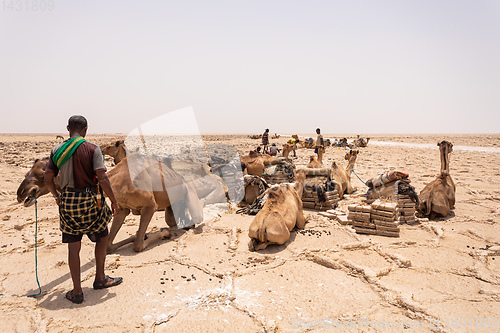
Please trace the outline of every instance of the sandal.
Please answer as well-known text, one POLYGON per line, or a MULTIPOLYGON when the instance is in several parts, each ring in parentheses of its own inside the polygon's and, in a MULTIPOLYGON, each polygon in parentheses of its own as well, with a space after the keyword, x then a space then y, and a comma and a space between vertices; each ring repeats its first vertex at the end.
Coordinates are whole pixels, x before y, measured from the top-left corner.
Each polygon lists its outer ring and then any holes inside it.
POLYGON ((102 289, 112 287, 118 285, 122 283, 123 279, 122 277, 112 278, 107 275, 106 275, 104 279, 98 282, 94 282, 93 284, 93 288, 97 290, 98 289, 102 289))
POLYGON ((84 298, 84 297, 83 293, 79 295, 75 295, 73 292, 73 290, 67 292, 65 297, 72 302, 76 304, 79 304, 83 302, 84 298))

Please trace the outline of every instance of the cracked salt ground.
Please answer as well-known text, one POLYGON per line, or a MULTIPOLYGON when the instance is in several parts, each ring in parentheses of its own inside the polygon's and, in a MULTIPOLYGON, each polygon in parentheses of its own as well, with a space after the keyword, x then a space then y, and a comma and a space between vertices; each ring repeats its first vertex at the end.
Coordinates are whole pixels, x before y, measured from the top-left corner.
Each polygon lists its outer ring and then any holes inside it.
MULTIPOLYGON (((292 232, 288 243, 252 253, 248 251, 248 228, 253 216, 236 215, 233 211, 220 213, 219 207, 205 206, 206 220, 192 229, 175 231, 171 239, 159 241, 138 254, 127 245, 107 257, 107 273, 125 278, 119 287, 96 291, 91 288, 94 275, 93 248, 88 240, 84 239, 81 252, 83 286, 85 297, 83 305, 68 304, 63 295, 72 286, 67 267, 67 249, 61 242, 57 226, 57 209, 49 196, 39 198, 40 215, 39 234, 46 240, 38 249, 38 272, 43 294, 35 299, 23 296, 36 291, 33 262, 33 210, 10 204, 15 201, 16 188, 26 171, 3 163, 0 180, 7 195, 0 196, 0 217, 10 215, 0 226, 4 248, 0 247, 0 293, 10 294, 0 297, 0 323, 5 331, 38 332, 282 332, 325 331, 320 329, 294 329, 293 323, 326 319, 344 322, 366 318, 374 322, 401 322, 403 327, 384 331, 419 332, 460 332, 471 331, 452 328, 429 329, 429 320, 461 318, 497 318, 500 299, 500 232, 498 224, 500 171, 497 155, 456 150, 452 156, 451 172, 457 183, 457 203, 453 216, 437 221, 419 220, 418 225, 401 225, 400 239, 358 235, 352 229, 309 211, 310 219, 304 230, 292 232), (412 321, 423 321, 428 325, 418 330, 411 326, 412 321)), ((355 172, 363 179, 378 173, 391 166, 409 172, 418 190, 439 172, 439 158, 433 149, 418 149, 418 155, 413 148, 370 145, 359 154, 355 172)), ((130 215, 117 238, 123 239, 136 232, 140 219, 130 215)), ((340 202, 339 210, 346 211, 348 204, 362 201, 361 184, 355 179, 359 191, 340 202)), ((164 227, 163 211, 154 214, 148 233, 164 227)), ((325 156, 329 163, 343 160, 346 151, 330 149, 325 156)), ((248 141, 230 138, 242 149, 248 149, 248 141)), ((310 151, 298 150, 299 158, 305 160, 310 151)), ((432 137, 424 143, 435 145, 436 140, 432 137)), ((373 332, 370 327, 352 331, 373 332)), ((472 137, 460 138, 462 146, 472 137)), ((485 332, 494 330, 471 330, 485 332)))

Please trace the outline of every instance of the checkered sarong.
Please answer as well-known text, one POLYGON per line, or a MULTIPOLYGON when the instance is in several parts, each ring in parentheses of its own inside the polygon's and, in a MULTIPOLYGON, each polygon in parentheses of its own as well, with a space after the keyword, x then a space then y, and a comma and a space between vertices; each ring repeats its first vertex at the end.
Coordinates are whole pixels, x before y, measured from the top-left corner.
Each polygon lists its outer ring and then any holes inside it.
POLYGON ((59 206, 60 224, 60 230, 64 233, 75 235, 95 233, 101 232, 107 227, 107 223, 111 221, 112 215, 110 208, 106 203, 104 197, 101 197, 101 208, 98 207, 97 198, 97 193, 80 192, 64 191, 61 197, 59 206))

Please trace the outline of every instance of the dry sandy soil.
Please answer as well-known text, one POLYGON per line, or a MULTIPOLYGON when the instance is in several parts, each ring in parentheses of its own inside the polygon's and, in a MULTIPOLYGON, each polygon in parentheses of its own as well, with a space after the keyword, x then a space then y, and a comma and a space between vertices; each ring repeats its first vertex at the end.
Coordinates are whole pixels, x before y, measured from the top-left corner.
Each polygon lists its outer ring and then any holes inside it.
MULTIPOLYGON (((16 202, 16 190, 35 158, 44 157, 57 142, 55 135, 0 135, 0 294, 0 327, 3 332, 296 332, 309 331, 370 332, 374 331, 433 332, 492 332, 500 330, 500 252, 489 248, 500 244, 500 135, 375 135, 367 148, 361 148, 354 170, 364 181, 392 168, 407 173, 418 192, 438 175, 440 164, 436 142, 445 139, 455 144, 450 163, 451 175, 457 186, 456 207, 449 217, 433 221, 421 220, 415 225, 402 225, 399 238, 359 235, 350 228, 306 209, 310 219, 305 228, 309 233, 292 232, 289 242, 257 252, 248 252, 248 228, 254 216, 236 214, 234 209, 216 216, 207 214, 205 221, 193 229, 175 233, 171 239, 159 241, 138 254, 128 245, 107 257, 107 274, 124 277, 124 283, 111 289, 93 290, 94 264, 92 243, 84 237, 81 256, 82 273, 85 301, 77 306, 63 297, 72 286, 67 263, 67 248, 61 242, 56 204, 50 196, 40 197, 36 222, 34 206, 26 208, 16 202), (35 221, 38 227, 37 271, 42 293, 35 297, 25 297, 38 292, 35 267, 35 221), (385 146, 375 141, 426 144, 430 146, 385 146), (485 152, 463 149, 458 146, 487 147, 494 148, 485 152)), ((244 135, 209 135, 204 138, 207 142, 232 144, 241 152, 246 152, 261 142, 244 135)), ((361 201, 366 193, 365 185, 353 176, 356 192, 342 200, 338 210, 347 211, 347 205, 361 201)), ((116 239, 123 239, 136 232, 139 217, 129 216, 116 239)), ((324 160, 328 164, 335 160, 345 165, 345 150, 329 147, 324 160)), ((86 138, 101 145, 121 135, 90 135, 86 138)), ((148 229, 153 231, 165 226, 162 212, 157 212, 148 229)), ((305 165, 313 150, 300 149, 295 164, 305 165)), ((288 139, 283 136, 274 140, 279 146, 288 139)), ((324 135, 329 139, 340 136, 324 135)))

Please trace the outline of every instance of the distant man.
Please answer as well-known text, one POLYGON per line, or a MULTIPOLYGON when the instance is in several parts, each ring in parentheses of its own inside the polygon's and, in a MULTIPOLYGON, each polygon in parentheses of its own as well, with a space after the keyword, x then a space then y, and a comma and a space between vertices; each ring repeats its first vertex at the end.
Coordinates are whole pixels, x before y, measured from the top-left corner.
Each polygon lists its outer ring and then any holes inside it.
POLYGON ((276 156, 279 151, 279 149, 277 148, 275 143, 273 143, 269 149, 269 155, 272 156, 276 156))
POLYGON ((81 283, 80 253, 82 236, 87 235, 91 241, 95 243, 95 252, 96 272, 93 289, 101 289, 116 286, 122 282, 122 277, 112 278, 105 274, 105 267, 106 249, 108 237, 108 224, 113 216, 117 216, 119 209, 118 204, 107 176, 102 153, 98 145, 89 142, 84 139, 88 128, 86 119, 82 116, 73 116, 69 118, 67 128, 70 138, 56 146, 51 152, 44 179, 59 208, 60 226, 62 233, 62 242, 68 244, 68 262, 74 289, 66 293, 66 298, 74 303, 82 303, 84 299, 81 283), (61 197, 55 189, 54 178, 58 173, 60 177, 60 186, 63 190, 61 197), (111 211, 106 202, 100 187, 111 201, 111 211))
POLYGON ((269 129, 266 129, 262 136, 262 140, 263 150, 264 153, 267 153, 267 147, 269 143, 269 129))
POLYGON ((324 142, 323 137, 321 134, 321 132, 320 128, 318 128, 316 129, 317 137, 315 148, 315 153, 318 154, 318 150, 319 146, 324 146, 324 142))
MULTIPOLYGON (((299 139, 292 138, 288 140, 287 143, 293 145, 297 144, 299 143, 299 139)), ((296 157, 296 151, 297 150, 293 149, 293 157, 296 157)))

